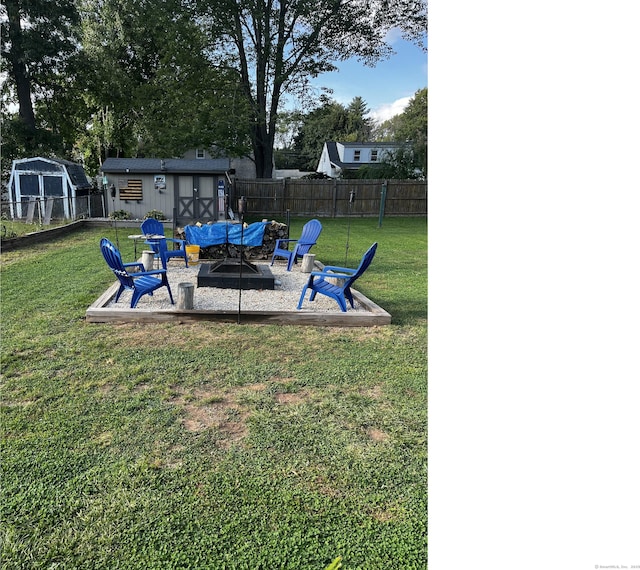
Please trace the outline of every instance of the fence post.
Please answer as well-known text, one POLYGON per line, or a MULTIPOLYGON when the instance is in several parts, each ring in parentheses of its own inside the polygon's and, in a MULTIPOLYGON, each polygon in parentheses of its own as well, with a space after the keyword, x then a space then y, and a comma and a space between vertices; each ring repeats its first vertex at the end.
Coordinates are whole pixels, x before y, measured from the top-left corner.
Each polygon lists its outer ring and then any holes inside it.
POLYGON ((382 185, 380 205, 380 208, 378 224, 378 228, 382 227, 382 223, 384 215, 385 206, 387 191, 387 180, 385 180, 382 185))
MULTIPOLYGON (((286 209, 287 203, 287 191, 286 193, 287 186, 287 182, 286 178, 283 178, 282 183, 282 202, 281 211, 284 212, 287 208, 286 209)), ((274 214, 277 210, 276 206, 274 207, 274 214)), ((276 195, 276 192, 274 192, 274 199, 276 195)))
POLYGON ((337 215, 337 179, 334 178, 333 181, 333 215, 334 219, 337 215))

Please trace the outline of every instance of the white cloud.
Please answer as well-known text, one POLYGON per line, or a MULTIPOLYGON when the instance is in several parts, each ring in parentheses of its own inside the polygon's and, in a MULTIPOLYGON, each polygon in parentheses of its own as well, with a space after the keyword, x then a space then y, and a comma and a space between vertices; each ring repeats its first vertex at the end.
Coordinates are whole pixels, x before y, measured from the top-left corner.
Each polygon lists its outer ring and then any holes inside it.
POLYGON ((402 38, 402 29, 395 27, 389 29, 386 33, 384 41, 392 45, 402 38))
POLYGON ((398 99, 391 103, 386 103, 377 108, 370 113, 370 117, 374 120, 375 123, 379 124, 389 119, 394 116, 402 113, 408 104, 412 97, 411 96, 398 99))

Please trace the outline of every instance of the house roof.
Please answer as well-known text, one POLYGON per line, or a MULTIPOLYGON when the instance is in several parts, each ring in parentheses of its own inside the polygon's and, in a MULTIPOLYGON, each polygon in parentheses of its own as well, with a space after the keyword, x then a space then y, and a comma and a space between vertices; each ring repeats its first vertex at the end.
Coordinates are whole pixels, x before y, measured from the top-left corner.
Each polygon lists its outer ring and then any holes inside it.
POLYGON ((354 162, 343 162, 340 158, 337 146, 339 144, 347 148, 358 148, 362 149, 367 148, 394 149, 400 147, 403 143, 385 142, 352 142, 326 141, 325 143, 328 153, 330 162, 335 166, 339 167, 342 169, 357 169, 368 163, 364 161, 354 162))
POLYGON ((402 145, 404 143, 394 142, 344 142, 336 141, 337 143, 349 148, 396 148, 402 145))
POLYGON ((230 169, 230 160, 227 158, 211 159, 195 159, 191 160, 183 159, 136 158, 107 158, 101 167, 101 171, 105 173, 152 173, 156 174, 164 172, 169 173, 195 173, 204 172, 209 173, 214 172, 223 173, 230 169))
POLYGON ((330 162, 336 166, 343 167, 345 163, 343 163, 340 159, 337 147, 338 142, 334 141, 328 141, 324 144, 326 144, 330 162))

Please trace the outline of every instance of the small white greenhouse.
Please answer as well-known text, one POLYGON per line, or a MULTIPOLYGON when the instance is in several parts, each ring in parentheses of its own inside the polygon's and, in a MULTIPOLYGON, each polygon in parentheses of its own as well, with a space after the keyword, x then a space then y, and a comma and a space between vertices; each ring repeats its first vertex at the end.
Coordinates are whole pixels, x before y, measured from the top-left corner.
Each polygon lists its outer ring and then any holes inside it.
POLYGON ((86 174, 82 165, 61 159, 51 158, 36 157, 14 160, 8 186, 11 218, 23 218, 27 216, 29 202, 35 202, 42 214, 48 208, 48 214, 54 218, 65 218, 75 219, 85 215, 89 216, 90 196, 92 185, 86 174))

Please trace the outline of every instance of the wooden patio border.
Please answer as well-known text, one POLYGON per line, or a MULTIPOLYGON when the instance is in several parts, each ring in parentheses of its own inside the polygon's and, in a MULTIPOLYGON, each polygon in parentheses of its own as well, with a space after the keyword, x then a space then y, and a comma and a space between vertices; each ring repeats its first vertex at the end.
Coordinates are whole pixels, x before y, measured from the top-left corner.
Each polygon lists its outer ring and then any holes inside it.
MULTIPOLYGON (((240 310, 240 324, 275 324, 350 327, 366 327, 387 325, 391 323, 391 315, 357 290, 351 289, 354 299, 364 307, 365 311, 343 311, 311 313, 295 310, 289 311, 260 311, 240 310)), ((119 287, 119 282, 114 282, 86 311, 86 321, 94 323, 120 323, 124 322, 139 323, 170 322, 185 323, 199 321, 226 322, 238 323, 238 311, 188 310, 151 310, 123 308, 114 309, 106 306, 114 297, 119 287)))

